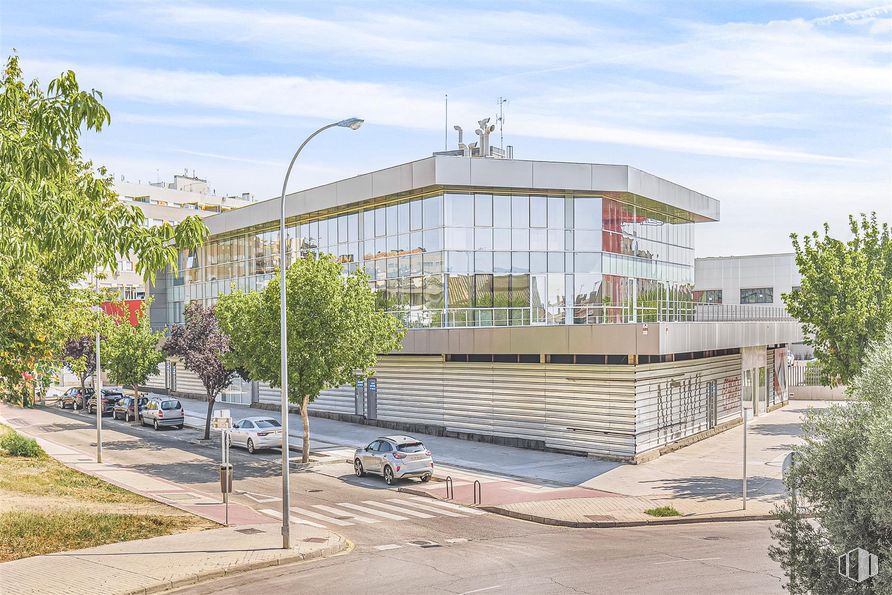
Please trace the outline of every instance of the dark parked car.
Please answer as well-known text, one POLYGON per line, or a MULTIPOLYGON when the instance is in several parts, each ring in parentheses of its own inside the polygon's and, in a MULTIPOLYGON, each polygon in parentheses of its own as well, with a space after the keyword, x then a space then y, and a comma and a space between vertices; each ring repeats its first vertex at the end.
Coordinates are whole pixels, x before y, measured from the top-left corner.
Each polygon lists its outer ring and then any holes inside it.
MULTIPOLYGON (((113 409, 112 414, 113 418, 118 419, 122 419, 125 421, 130 421, 134 419, 133 402, 134 398, 129 396, 125 396, 118 400, 113 409)), ((139 397, 139 408, 140 416, 141 418, 141 413, 148 401, 148 397, 139 397)))
MULTIPOLYGON (((117 389, 102 389, 102 415, 112 415, 114 407, 118 400, 125 396, 117 389)), ((87 411, 92 414, 96 412, 96 400, 92 394, 91 394, 87 402, 87 411)))
POLYGON ((83 409, 85 398, 89 399, 93 396, 94 389, 90 388, 82 389, 79 387, 72 387, 65 391, 57 400, 57 406, 60 408, 70 408, 74 410, 79 409, 83 409))

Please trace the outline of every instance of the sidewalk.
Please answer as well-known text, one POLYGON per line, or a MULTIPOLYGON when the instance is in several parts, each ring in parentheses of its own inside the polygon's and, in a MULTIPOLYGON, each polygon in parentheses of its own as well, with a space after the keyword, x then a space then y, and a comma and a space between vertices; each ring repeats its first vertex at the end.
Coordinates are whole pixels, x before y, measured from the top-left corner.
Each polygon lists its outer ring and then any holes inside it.
MULTIPOLYGON (((749 422, 747 432, 748 503, 745 511, 742 505, 743 426, 739 426, 638 466, 583 457, 416 434, 433 451, 439 480, 451 475, 454 487, 453 501, 474 505, 474 480, 481 482, 482 506, 494 512, 540 522, 573 526, 613 526, 619 524, 638 524, 770 518, 775 505, 786 497, 781 468, 783 459, 799 439, 801 414, 810 407, 825 407, 829 403, 797 401, 749 422), (643 513, 645 509, 673 505, 682 516, 656 518, 643 513)), ((387 432, 380 428, 311 417, 311 447, 314 453, 345 454, 387 432)), ((403 491, 445 499, 446 487, 441 483, 423 484, 405 483, 403 491)), ((278 419, 278 412, 263 411, 240 405, 224 405, 236 419, 252 415, 268 415, 278 419)), ((187 412, 203 420, 203 404, 183 399, 187 412)), ((300 428, 299 416, 291 415, 291 427, 300 428)), ((293 443, 300 440, 300 434, 291 433, 293 443)))
MULTIPOLYGON (((70 594, 115 593, 149 593, 161 591, 233 573, 331 555, 349 547, 349 541, 325 529, 296 524, 291 527, 293 546, 290 550, 281 549, 280 522, 243 505, 231 501, 229 505, 229 527, 117 543, 86 549, 32 557, 0 564, 0 593, 6 595, 60 593, 70 594)), ((77 450, 29 432, 30 423, 23 412, 2 405, 0 421, 35 439, 47 453, 67 466, 162 503, 222 524, 226 515, 219 494, 211 495, 185 488, 174 482, 109 463, 95 463, 91 457, 77 450)), ((27 417, 54 419, 48 411, 27 410, 27 417)))
POLYGON ((31 595, 42 594, 91 595, 95 593, 138 594, 159 592, 239 572, 296 562, 335 554, 347 548, 349 544, 344 538, 325 530, 299 525, 291 528, 296 544, 289 550, 282 550, 278 524, 226 528, 125 542, 86 549, 33 557, 0 564, 0 591, 5 595, 31 595))

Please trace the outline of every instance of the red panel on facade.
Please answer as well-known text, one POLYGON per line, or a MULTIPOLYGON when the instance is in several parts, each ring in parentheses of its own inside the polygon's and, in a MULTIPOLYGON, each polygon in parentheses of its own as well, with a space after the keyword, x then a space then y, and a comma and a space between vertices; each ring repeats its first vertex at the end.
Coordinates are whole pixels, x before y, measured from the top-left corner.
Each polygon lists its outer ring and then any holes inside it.
POLYGON ((136 326, 138 322, 138 317, 145 300, 124 300, 119 302, 104 302, 100 305, 106 313, 113 316, 121 318, 126 317, 132 326, 136 326))

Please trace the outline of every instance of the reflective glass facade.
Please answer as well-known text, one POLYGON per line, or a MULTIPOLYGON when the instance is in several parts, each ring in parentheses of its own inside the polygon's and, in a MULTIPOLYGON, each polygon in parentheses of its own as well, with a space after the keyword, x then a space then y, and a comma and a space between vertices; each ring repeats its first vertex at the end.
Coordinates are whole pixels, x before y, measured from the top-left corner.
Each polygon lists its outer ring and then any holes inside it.
MULTIPOLYGON (((287 239, 289 254, 330 253, 344 263, 346 271, 364 269, 382 307, 399 314, 409 326, 488 326, 682 320, 692 315, 694 225, 686 213, 634 196, 508 193, 449 190, 410 198, 355 205, 341 213, 304 215, 288 227, 287 239)), ((248 230, 213 239, 196 253, 182 253, 180 273, 167 291, 171 322, 180 322, 184 303, 193 299, 211 301, 234 286, 245 291, 263 285, 278 267, 279 237, 273 222, 269 229, 248 230)))

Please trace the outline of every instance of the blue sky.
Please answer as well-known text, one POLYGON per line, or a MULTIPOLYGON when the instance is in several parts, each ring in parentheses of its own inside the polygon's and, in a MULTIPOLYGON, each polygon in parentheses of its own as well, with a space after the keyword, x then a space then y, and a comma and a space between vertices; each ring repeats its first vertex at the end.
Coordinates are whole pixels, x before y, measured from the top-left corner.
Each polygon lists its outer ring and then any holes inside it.
POLYGON ((289 188, 293 190, 424 157, 444 146, 444 93, 449 93, 449 147, 456 145, 453 123, 472 131, 478 119, 496 114, 498 96, 508 97, 504 134, 518 158, 629 164, 720 199, 723 221, 697 226, 698 256, 790 251, 789 232, 819 229, 825 220, 843 235, 847 213, 876 210, 885 221, 892 217, 892 5, 881 2, 840 0, 734 1, 593 0, 486 2, 260 2, 104 1, 56 2, 36 0, 3 4, 0 36, 5 52, 17 48, 27 75, 45 82, 64 69, 74 69, 83 85, 103 90, 113 125, 83 141, 90 159, 131 180, 165 178, 185 168, 207 178, 218 193, 252 192, 262 199, 277 194, 288 158, 302 138, 319 124, 353 115, 367 119, 361 131, 334 130, 318 138, 303 156, 289 188))

